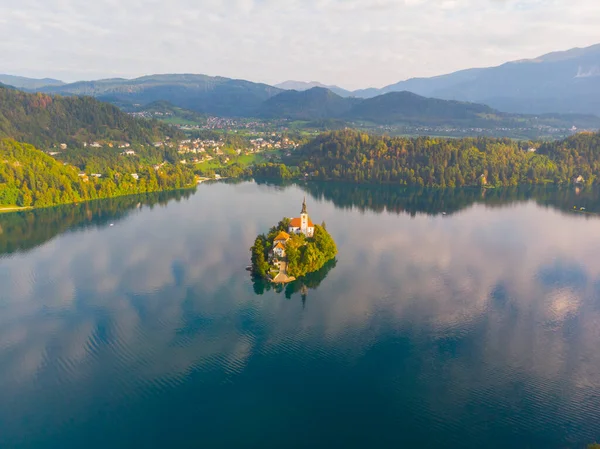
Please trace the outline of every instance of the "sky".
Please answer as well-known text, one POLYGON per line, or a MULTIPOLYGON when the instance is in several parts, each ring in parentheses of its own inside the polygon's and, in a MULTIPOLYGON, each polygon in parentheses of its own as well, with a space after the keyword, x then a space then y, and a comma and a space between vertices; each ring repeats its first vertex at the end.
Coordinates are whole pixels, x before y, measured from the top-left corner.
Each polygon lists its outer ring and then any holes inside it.
POLYGON ((273 84, 287 80, 318 81, 351 89, 380 87, 413 77, 440 75, 464 68, 494 66, 507 61, 536 57, 549 52, 600 43, 600 2, 596 0, 168 0, 0 0, 0 73, 36 77, 53 77, 67 81, 113 77, 129 78, 156 73, 198 73, 245 79, 273 84))

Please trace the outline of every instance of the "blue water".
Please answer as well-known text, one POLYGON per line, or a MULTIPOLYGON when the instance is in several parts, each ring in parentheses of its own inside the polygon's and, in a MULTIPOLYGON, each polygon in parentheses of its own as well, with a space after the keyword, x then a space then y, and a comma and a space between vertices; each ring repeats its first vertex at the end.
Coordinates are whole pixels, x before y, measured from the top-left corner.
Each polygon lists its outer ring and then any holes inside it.
POLYGON ((201 185, 195 193, 120 199, 0 217, 0 448, 316 448, 412 447, 429 448, 583 448, 600 438, 600 218, 593 209, 600 205, 598 193, 566 191, 412 191, 339 185, 273 186, 249 183, 201 185), (313 222, 325 221, 339 248, 338 261, 314 279, 277 291, 253 281, 245 270, 254 238, 284 216, 297 216, 305 194, 313 222))

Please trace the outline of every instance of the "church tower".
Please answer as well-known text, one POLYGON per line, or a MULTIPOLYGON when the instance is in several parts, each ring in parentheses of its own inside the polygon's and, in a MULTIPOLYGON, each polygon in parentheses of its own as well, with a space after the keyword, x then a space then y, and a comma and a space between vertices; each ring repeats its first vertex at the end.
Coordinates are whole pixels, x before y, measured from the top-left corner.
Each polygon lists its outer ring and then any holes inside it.
POLYGON ((309 220, 307 210, 306 202, 306 198, 304 196, 300 218, 301 218, 301 232, 306 235, 308 235, 308 224, 309 220))

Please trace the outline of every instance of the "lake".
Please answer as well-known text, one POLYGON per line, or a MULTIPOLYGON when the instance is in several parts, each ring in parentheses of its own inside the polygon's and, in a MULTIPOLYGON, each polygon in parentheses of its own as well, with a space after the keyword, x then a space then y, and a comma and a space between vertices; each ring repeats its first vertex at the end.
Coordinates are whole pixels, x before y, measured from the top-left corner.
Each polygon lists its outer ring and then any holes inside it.
POLYGON ((600 220, 600 193, 590 190, 531 188, 496 190, 415 190, 335 184, 272 185, 246 182, 203 184, 195 190, 123 198, 0 216, 0 448, 230 448, 400 447, 439 448, 581 448, 600 439, 600 220), (253 239, 285 216, 298 216, 304 196, 314 223, 325 221, 340 250, 336 260, 311 278, 277 289, 251 278, 247 271, 253 239))

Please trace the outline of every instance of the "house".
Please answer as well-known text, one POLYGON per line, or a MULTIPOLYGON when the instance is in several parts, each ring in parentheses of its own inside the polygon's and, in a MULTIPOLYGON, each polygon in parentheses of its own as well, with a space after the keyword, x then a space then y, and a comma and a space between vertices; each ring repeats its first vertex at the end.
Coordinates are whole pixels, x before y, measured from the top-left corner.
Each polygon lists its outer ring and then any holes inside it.
POLYGON ((134 155, 136 154, 134 150, 127 150, 123 152, 122 151, 121 155, 134 155))
POLYGON ((285 249, 284 245, 280 242, 276 244, 272 252, 280 258, 284 258, 285 256, 285 249))
POLYGON ((306 200, 304 199, 303 203, 300 217, 294 218, 291 219, 288 231, 291 234, 298 234, 302 233, 307 237, 313 237, 315 228, 313 223, 308 215, 307 211, 306 200))
POLYGON ((132 173, 131 175, 135 180, 139 180, 139 176, 138 173, 132 173))
POLYGON ((572 180, 576 184, 584 184, 585 182, 585 178, 582 176, 580 175, 572 180))
POLYGON ((274 244, 277 245, 278 243, 282 243, 284 245, 290 239, 290 235, 287 233, 283 231, 282 231, 275 237, 274 242, 274 244))
POLYGON ((60 145, 60 149, 62 150, 66 150, 67 148, 67 144, 65 143, 61 143, 60 145))

